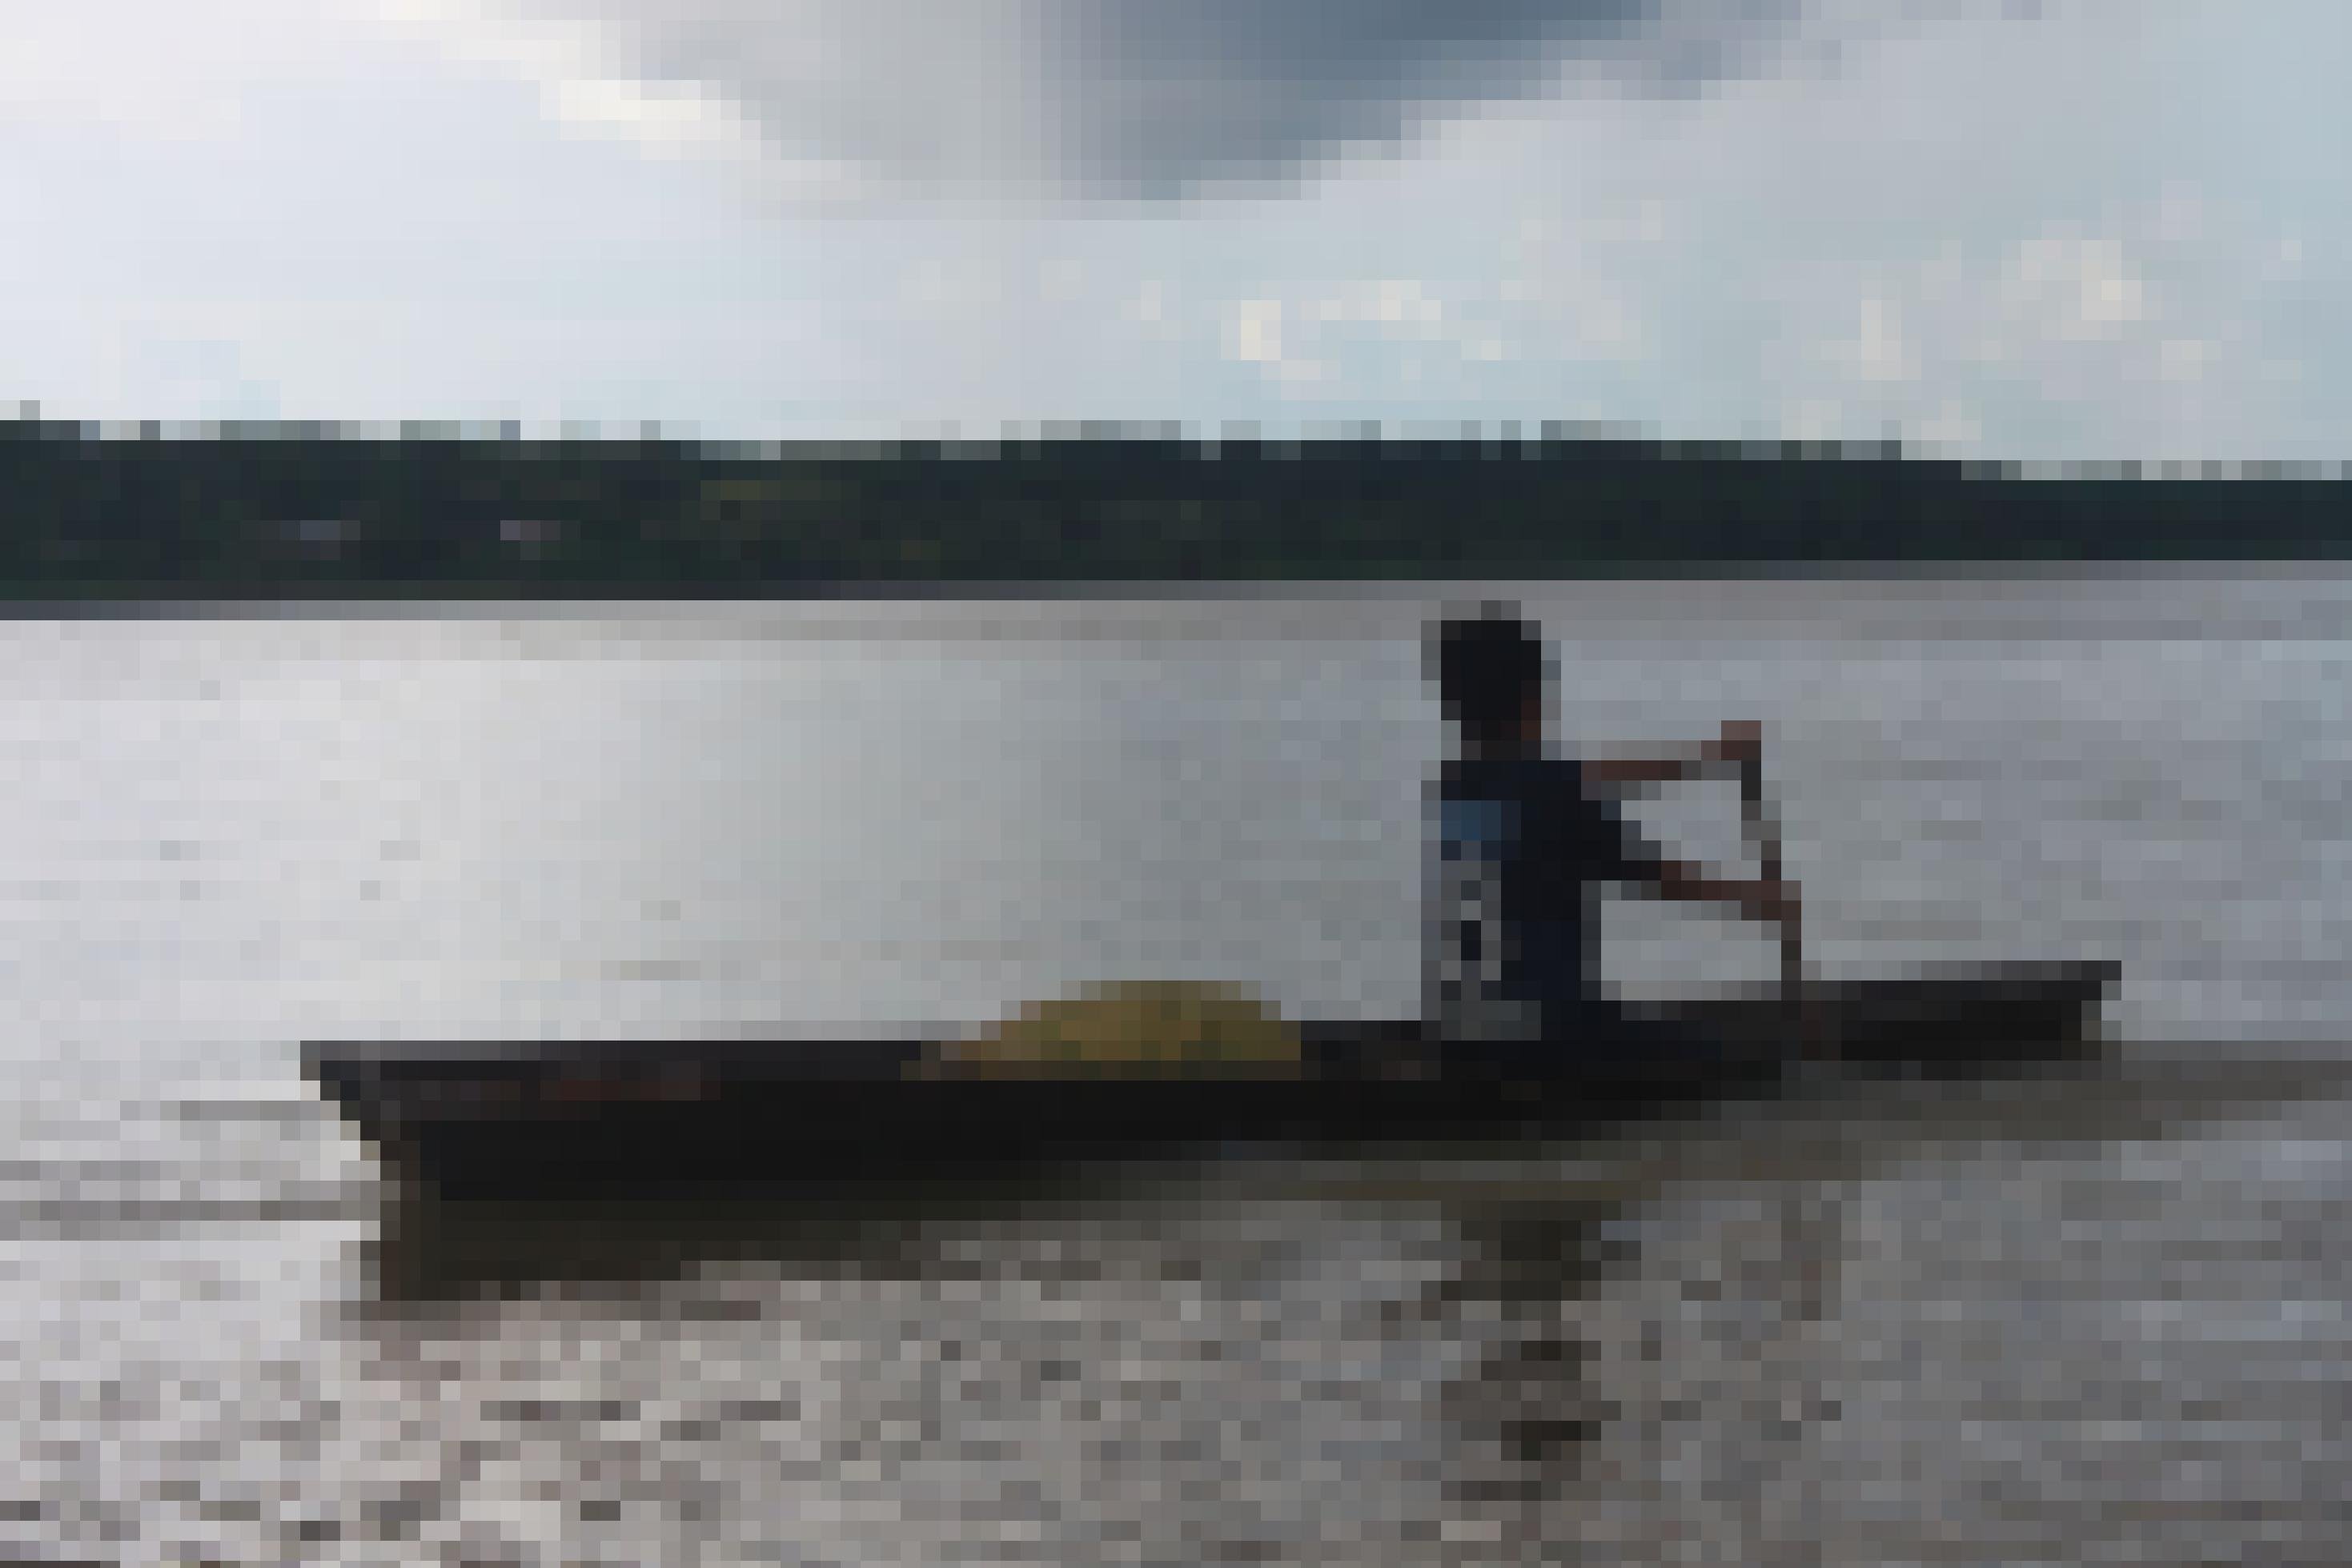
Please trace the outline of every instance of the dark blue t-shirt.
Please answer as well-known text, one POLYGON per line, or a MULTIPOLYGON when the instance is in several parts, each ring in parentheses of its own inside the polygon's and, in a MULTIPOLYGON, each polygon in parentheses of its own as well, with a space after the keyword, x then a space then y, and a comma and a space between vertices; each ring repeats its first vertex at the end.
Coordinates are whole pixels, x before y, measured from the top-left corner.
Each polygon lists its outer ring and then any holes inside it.
POLYGON ((1451 763, 1441 776, 1431 799, 1434 855, 1427 1019, 1443 1039, 1502 1041, 1567 1038, 1596 1026, 1612 1013, 1598 990, 1595 894, 1602 882, 1654 880, 1659 864, 1658 852, 1629 827, 1613 804, 1588 790, 1581 769, 1572 761, 1531 758, 1451 763))

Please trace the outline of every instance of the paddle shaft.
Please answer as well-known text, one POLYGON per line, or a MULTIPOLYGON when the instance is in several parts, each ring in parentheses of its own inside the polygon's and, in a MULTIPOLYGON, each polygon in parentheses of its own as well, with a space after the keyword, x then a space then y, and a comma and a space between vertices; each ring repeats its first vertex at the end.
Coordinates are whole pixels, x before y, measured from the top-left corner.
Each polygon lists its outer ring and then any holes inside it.
MULTIPOLYGON (((1779 824, 1766 800, 1759 765, 1751 759, 1738 769, 1744 823, 1756 841, 1762 878, 1776 884, 1783 881, 1781 838, 1779 824)), ((1780 921, 1781 995, 1793 1010, 1809 1043, 1815 1034, 1804 977, 1801 919, 1790 914, 1780 921)))

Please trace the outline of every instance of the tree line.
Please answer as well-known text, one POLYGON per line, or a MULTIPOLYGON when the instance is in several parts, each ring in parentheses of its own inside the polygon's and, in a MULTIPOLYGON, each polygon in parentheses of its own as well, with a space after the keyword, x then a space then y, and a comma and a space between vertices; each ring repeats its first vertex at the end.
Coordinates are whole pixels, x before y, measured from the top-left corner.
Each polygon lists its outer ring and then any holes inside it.
POLYGON ((780 596, 867 587, 1599 576, 1832 569, 1850 563, 2041 563, 2340 559, 2347 553, 2344 483, 2325 472, 2258 467, 2225 480, 2084 467, 2041 478, 1994 466, 1913 458, 1888 445, 1822 449, 1605 439, 1245 442, 1127 438, 741 449, 673 440, 323 437, 278 434, 93 439, 76 426, 0 423, 0 591, 28 597, 296 594, 780 596))

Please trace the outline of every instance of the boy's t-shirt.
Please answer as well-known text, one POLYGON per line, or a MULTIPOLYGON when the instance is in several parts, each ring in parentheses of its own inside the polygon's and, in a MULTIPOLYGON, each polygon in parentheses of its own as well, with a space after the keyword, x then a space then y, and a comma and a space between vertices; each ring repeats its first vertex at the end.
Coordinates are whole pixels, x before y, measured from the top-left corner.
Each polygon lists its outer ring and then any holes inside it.
POLYGON ((1442 1038, 1466 1041, 1559 1040, 1601 1027, 1612 1015, 1597 987, 1597 883, 1654 879, 1661 858, 1624 821, 1613 804, 1588 790, 1581 768, 1574 762, 1535 757, 1450 763, 1433 791, 1434 853, 1430 967, 1425 1015, 1442 1038))

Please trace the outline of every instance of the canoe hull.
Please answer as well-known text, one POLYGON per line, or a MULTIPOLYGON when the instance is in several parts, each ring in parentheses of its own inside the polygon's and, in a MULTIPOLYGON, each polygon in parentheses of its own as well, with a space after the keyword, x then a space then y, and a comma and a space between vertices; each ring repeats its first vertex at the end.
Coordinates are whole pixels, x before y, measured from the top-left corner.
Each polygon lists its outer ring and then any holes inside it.
POLYGON ((1482 1142, 1548 1134, 1676 1102, 1769 1087, 1804 1051, 1849 1063, 1949 1070, 2095 1051, 2112 966, 2074 964, 1977 968, 1824 987, 1808 1010, 1811 1032, 1800 1039, 1790 1009, 1774 998, 1733 998, 1658 1009, 1719 1047, 1707 1061, 1560 1060, 1539 1072, 1507 1079, 1449 1069, 1447 1055, 1408 1021, 1306 1025, 1303 1063, 1283 1076, 922 1077, 920 1042, 835 1040, 513 1042, 436 1045, 320 1042, 305 1046, 306 1071, 397 1177, 442 1197, 588 1196, 806 1186, 980 1164, 1043 1166, 1204 1145, 1482 1142))

